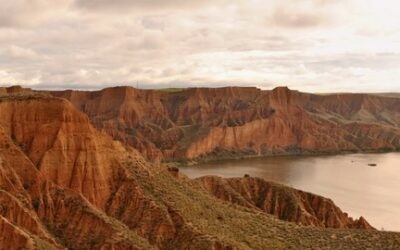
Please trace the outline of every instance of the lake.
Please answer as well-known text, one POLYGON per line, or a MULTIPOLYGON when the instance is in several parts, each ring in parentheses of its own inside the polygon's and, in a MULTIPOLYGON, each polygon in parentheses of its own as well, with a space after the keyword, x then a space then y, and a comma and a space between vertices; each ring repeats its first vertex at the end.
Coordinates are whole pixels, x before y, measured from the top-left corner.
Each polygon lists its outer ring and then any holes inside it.
POLYGON ((391 231, 400 231, 400 153, 386 153, 382 154, 359 154, 316 156, 294 156, 259 158, 232 160, 208 163, 187 167, 182 167, 180 171, 192 178, 208 175, 215 175, 223 177, 241 177, 245 174, 284 184, 292 187, 324 196, 332 199, 340 208, 351 216, 357 218, 362 215, 376 228, 391 231), (371 166, 367 164, 377 164, 377 166, 371 166))

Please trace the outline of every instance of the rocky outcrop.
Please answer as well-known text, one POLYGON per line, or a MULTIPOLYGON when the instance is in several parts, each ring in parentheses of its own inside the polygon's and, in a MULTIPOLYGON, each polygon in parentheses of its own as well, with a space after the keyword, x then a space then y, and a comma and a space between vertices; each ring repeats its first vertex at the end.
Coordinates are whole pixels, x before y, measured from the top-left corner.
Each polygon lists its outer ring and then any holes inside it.
POLYGON ((91 126, 87 117, 78 111, 66 100, 53 98, 33 98, 26 95, 26 99, 10 100, 0 103, 0 116, 3 118, 0 122, 2 144, 0 153, 2 178, 0 184, 5 191, 0 191, 1 213, 3 217, 56 247, 65 246, 72 248, 82 247, 86 249, 91 248, 134 249, 148 248, 152 245, 162 247, 169 245, 179 248, 180 241, 174 240, 187 235, 202 244, 225 244, 221 240, 196 239, 204 235, 200 232, 193 233, 193 229, 186 227, 185 219, 179 214, 172 213, 164 203, 155 201, 138 182, 137 175, 149 175, 145 161, 133 150, 127 150, 120 143, 112 141, 107 135, 99 133, 91 126))
POLYGON ((78 108, 89 116, 92 122, 97 128, 110 134, 113 138, 132 145, 144 155, 151 159, 158 159, 162 157, 162 151, 155 145, 155 141, 159 134, 159 130, 166 130, 172 127, 172 123, 166 116, 168 112, 161 103, 158 91, 145 91, 122 87, 116 87, 97 92, 67 91, 58 93, 52 92, 53 95, 65 98, 72 102, 78 108))
POLYGON ((400 99, 363 94, 343 94, 321 95, 309 94, 291 90, 285 87, 280 87, 270 91, 264 91, 254 88, 227 87, 223 88, 197 88, 181 90, 173 92, 150 90, 141 90, 128 87, 115 87, 92 92, 72 91, 51 92, 52 95, 68 99, 78 108, 87 114, 97 128, 108 133, 114 138, 132 146, 148 158, 154 160, 185 160, 219 158, 229 158, 235 155, 307 154, 367 151, 398 150, 400 146, 400 99))
POLYGON ((214 176, 206 176, 193 180, 208 192, 220 199, 236 204, 247 207, 259 209, 266 213, 271 214, 280 219, 303 225, 309 225, 321 227, 338 228, 350 228, 373 229, 362 216, 358 220, 354 220, 345 213, 340 210, 331 200, 314 194, 305 192, 274 183, 268 182, 262 179, 250 177, 225 179, 214 176))
POLYGON ((31 237, 22 230, 11 223, 8 220, 2 216, 0 216, 0 245, 1 249, 35 249, 33 239, 32 241, 31 237))
POLYGON ((332 231, 318 227, 305 227, 279 220, 257 208, 232 205, 210 195, 174 168, 168 168, 162 165, 148 163, 136 150, 112 139, 108 134, 97 131, 90 123, 89 118, 66 100, 33 93, 21 94, 0 100, 0 189, 0 248, 11 249, 25 248, 31 249, 233 249, 322 248, 328 246, 335 248, 395 248, 400 240, 399 234, 379 232, 375 230, 355 230, 339 229, 332 231))
POLYGON ((5 87, 0 87, 0 96, 5 95, 11 95, 25 93, 33 93, 33 91, 31 89, 27 88, 23 88, 22 86, 16 85, 15 86, 5 87))
MULTIPOLYGON (((103 248, 114 247, 114 249, 141 249, 146 245, 146 241, 142 244, 139 236, 120 222, 111 220, 100 210, 92 204, 79 192, 74 191, 65 186, 57 185, 52 181, 54 177, 45 172, 40 172, 37 167, 27 155, 29 148, 12 133, 8 121, 4 120, 0 127, 0 184, 1 188, 0 195, 1 204, 0 213, 3 219, 14 227, 5 229, 4 235, 22 232, 19 237, 25 237, 29 248, 50 249, 50 247, 61 249, 63 245, 72 248, 103 248)), ((14 102, 14 111, 23 110, 21 118, 27 118, 25 122, 19 121, 23 127, 33 125, 26 116, 31 112, 37 115, 36 125, 48 126, 50 124, 40 120, 40 114, 54 105, 60 107, 65 102, 61 100, 30 100, 14 102), (44 106, 35 113, 33 109, 27 109, 30 104, 37 105, 41 103, 44 106)), ((10 103, 1 103, 0 107, 1 113, 8 111, 10 103)), ((65 166, 54 163, 53 168, 64 167, 72 169, 72 165, 65 166)), ((10 248, 6 247, 3 249, 18 249, 18 244, 11 243, 10 248)), ((23 133, 35 142, 34 130, 33 134, 23 133)), ((54 117, 49 116, 47 121, 53 121, 54 117)), ((21 243, 26 241, 21 239, 17 241, 21 243)), ((0 244, 2 248, 8 244, 0 244)), ((72 178, 80 179, 79 175, 72 178)), ((37 148, 38 151, 46 149, 37 148)), ((68 110, 68 106, 62 109, 68 110)), ((50 140, 46 136, 44 140, 50 140)), ((38 136, 42 136, 39 132, 38 136)))

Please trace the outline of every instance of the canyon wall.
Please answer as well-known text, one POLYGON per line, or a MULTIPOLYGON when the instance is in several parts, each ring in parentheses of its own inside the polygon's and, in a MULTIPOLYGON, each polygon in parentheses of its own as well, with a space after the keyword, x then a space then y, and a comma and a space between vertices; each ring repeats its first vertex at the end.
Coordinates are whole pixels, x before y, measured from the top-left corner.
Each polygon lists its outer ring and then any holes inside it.
POLYGON ((269 91, 265 91, 254 88, 231 87, 211 89, 207 88, 196 88, 173 91, 141 90, 128 87, 115 87, 92 92, 80 91, 70 91, 50 92, 52 95, 68 99, 79 109, 87 114, 96 128, 106 132, 114 138, 132 146, 150 160, 164 160, 168 161, 240 157, 250 155, 297 154, 329 153, 371 151, 394 151, 400 149, 400 99, 388 97, 363 94, 342 94, 320 95, 303 93, 282 87, 269 91))
MULTIPOLYGON (((0 182, 0 247, 7 249, 177 249, 266 249, 302 247, 307 248, 321 248, 328 245, 334 248, 395 248, 400 242, 400 234, 367 230, 349 230, 350 220, 339 210, 335 210, 334 219, 343 219, 340 229, 325 229, 335 224, 326 222, 328 217, 319 217, 318 211, 325 211, 324 206, 335 208, 333 204, 326 202, 313 206, 311 211, 304 207, 308 213, 315 213, 315 217, 319 222, 313 219, 289 220, 315 226, 303 226, 277 219, 275 213, 256 206, 243 206, 223 201, 211 195, 195 181, 189 179, 174 169, 148 162, 133 148, 113 140, 111 136, 94 128, 88 116, 78 110, 67 100, 36 93, 3 94, 0 98, 0 182)), ((280 211, 288 204, 283 201, 292 197, 285 198, 280 193, 278 200, 280 211)), ((262 191, 265 184, 253 184, 262 191)), ((303 201, 298 207, 312 203, 303 201)), ((306 195, 300 195, 301 199, 308 199, 306 195)))
POLYGON ((4 218, 2 226, 6 227, 8 221, 17 228, 4 229, 6 233, 26 238, 25 242, 21 239, 24 245, 36 245, 36 238, 46 242, 56 248, 63 246, 74 249, 78 248, 93 249, 116 249, 183 248, 187 244, 210 246, 214 245, 225 246, 224 241, 216 238, 206 238, 207 234, 196 230, 188 225, 183 217, 163 202, 156 199, 147 189, 158 185, 145 178, 151 174, 148 168, 155 172, 162 170, 147 165, 143 158, 133 149, 126 149, 121 143, 113 141, 108 135, 97 132, 90 124, 87 116, 77 110, 65 99, 25 96, 13 96, 8 100, 1 100, 0 105, 0 125, 2 142, 0 156, 2 160, 1 173, 1 214, 4 218), (18 235, 18 229, 28 234, 18 235), (146 184, 140 183, 140 177, 146 184))

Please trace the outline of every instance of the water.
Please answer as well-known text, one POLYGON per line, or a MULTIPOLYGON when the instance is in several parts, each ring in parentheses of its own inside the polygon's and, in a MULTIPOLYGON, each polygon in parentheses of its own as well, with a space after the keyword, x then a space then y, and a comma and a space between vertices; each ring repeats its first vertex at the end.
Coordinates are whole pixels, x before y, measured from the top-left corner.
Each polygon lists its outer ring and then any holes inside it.
POLYGON ((324 156, 302 156, 258 158, 207 163, 195 166, 181 168, 182 172, 192 178, 208 175, 215 175, 225 177, 241 177, 245 174, 284 184, 296 188, 331 198, 340 208, 351 216, 357 218, 362 215, 376 228, 392 231, 400 231, 400 153, 387 153, 383 154, 359 154, 324 156), (367 166, 374 162, 377 166, 367 166))

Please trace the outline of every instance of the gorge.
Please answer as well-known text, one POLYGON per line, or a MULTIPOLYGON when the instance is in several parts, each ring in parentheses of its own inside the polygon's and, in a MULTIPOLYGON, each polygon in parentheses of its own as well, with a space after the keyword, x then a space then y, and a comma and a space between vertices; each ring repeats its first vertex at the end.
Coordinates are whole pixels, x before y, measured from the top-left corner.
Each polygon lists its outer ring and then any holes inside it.
POLYGON ((377 151, 392 151, 400 149, 400 99, 369 94, 337 94, 323 95, 303 93, 279 86, 272 91, 241 87, 177 89, 172 91, 164 90, 141 90, 128 87, 115 87, 92 92, 71 90, 49 93, 55 96, 67 99, 79 109, 88 115, 95 127, 110 134, 113 138, 133 146, 146 157, 151 160, 178 161, 198 161, 256 155, 307 154, 377 151))
POLYGON ((119 87, 92 92, 72 91, 59 92, 30 90, 19 87, 0 88, 0 220, 0 246, 5 249, 216 249, 254 249, 335 248, 357 249, 361 248, 392 249, 400 246, 400 233, 377 231, 362 217, 354 219, 337 207, 330 199, 257 178, 249 177, 226 179, 215 177, 190 179, 172 164, 166 165, 161 161, 182 160, 189 161, 224 156, 324 152, 335 152, 359 150, 396 150, 399 145, 399 99, 364 95, 326 97, 290 91, 286 87, 264 92, 253 88, 191 89, 174 92, 135 89, 128 87, 119 87))
POLYGON ((400 250, 400 72, 400 1, 390 0, 191 0, 0 0, 0 250, 343 250, 400 250))

